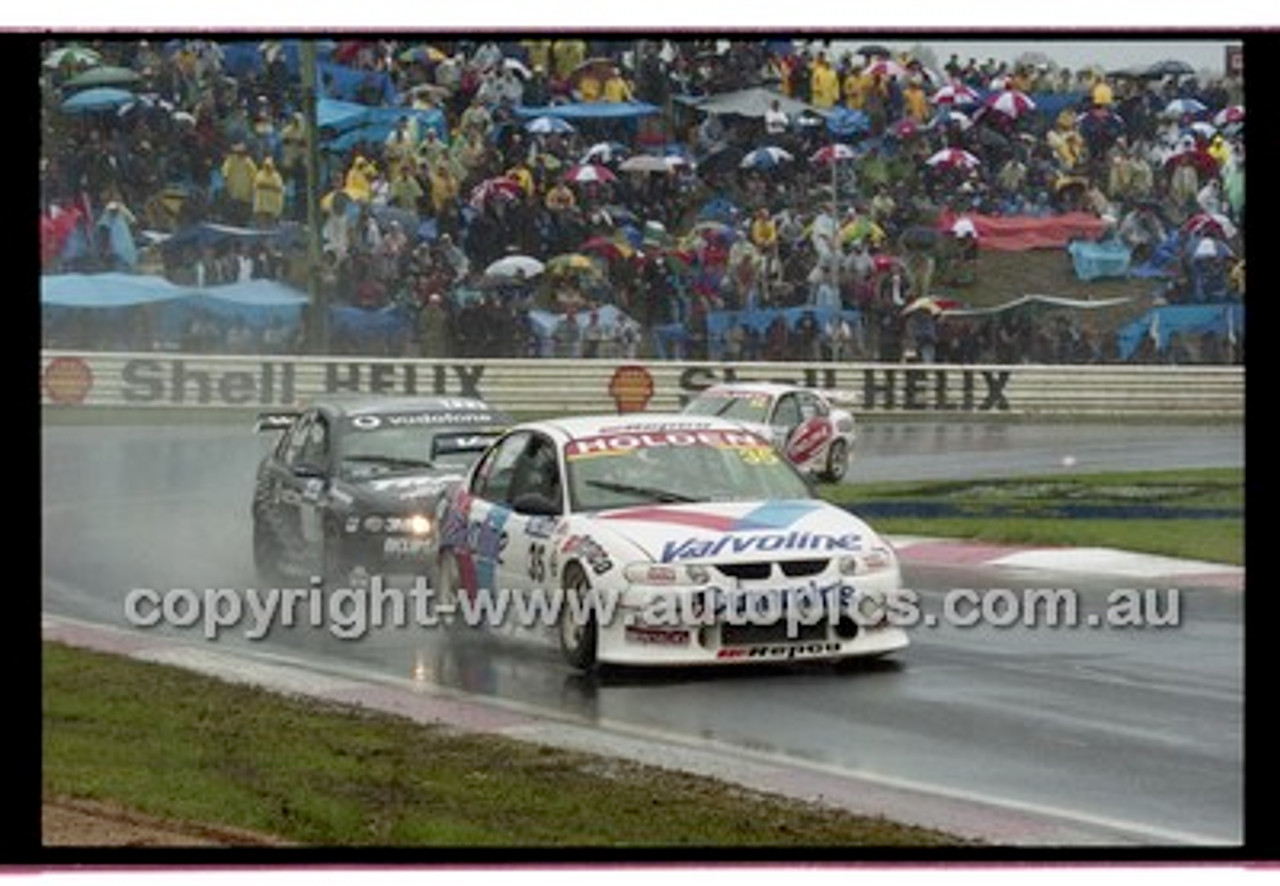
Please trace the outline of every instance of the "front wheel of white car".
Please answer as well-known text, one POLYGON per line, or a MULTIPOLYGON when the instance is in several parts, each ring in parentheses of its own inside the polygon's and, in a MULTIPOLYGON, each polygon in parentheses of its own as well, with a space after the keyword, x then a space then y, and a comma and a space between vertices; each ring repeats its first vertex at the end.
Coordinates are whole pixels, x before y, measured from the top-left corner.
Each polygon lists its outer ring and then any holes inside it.
POLYGON ((596 663, 598 639, 598 624, 594 610, 585 611, 584 601, 590 590, 590 584, 585 574, 579 566, 572 565, 565 569, 564 586, 565 596, 559 615, 558 630, 562 654, 567 662, 574 668, 585 671, 593 668, 596 663))

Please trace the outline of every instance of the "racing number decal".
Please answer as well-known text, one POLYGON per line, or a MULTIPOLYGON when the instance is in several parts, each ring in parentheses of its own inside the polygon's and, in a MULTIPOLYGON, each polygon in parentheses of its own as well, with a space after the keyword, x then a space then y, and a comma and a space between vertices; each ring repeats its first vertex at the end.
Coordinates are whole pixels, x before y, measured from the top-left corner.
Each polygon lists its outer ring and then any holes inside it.
POLYGON ((532 581, 540 583, 545 580, 547 572, 546 549, 546 543, 534 541, 529 545, 528 554, 528 576, 532 581))

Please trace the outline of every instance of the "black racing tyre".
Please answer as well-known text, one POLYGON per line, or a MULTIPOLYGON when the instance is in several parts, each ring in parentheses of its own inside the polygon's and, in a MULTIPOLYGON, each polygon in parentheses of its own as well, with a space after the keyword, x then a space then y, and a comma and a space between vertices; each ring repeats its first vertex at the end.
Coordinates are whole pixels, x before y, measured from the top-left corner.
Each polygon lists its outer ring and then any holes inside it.
POLYGON ((447 549, 440 552, 438 556, 433 584, 435 611, 439 618, 439 627, 453 632, 461 623, 461 611, 459 607, 461 583, 460 572, 455 554, 447 549))
POLYGON ((843 439, 837 438, 832 441, 828 449, 827 462, 822 478, 825 482, 838 483, 843 479, 847 471, 849 456, 847 442, 843 439))
POLYGON ((599 628, 594 609, 583 623, 574 617, 583 609, 580 604, 570 603, 570 597, 579 600, 590 591, 590 584, 583 569, 575 563, 565 569, 564 578, 565 599, 559 613, 558 632, 561 650, 566 662, 575 669, 586 671, 593 669, 597 661, 598 634, 599 628))

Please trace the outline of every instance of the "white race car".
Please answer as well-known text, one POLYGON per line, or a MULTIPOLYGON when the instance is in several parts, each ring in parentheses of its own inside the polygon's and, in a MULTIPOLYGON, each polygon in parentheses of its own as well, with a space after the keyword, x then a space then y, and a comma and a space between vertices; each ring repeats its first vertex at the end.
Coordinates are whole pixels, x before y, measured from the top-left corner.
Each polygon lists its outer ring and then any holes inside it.
POLYGON ((826 392, 801 386, 766 382, 736 382, 717 384, 701 392, 688 402, 682 411, 688 414, 718 416, 742 422, 772 441, 786 457, 802 470, 824 481, 839 482, 845 476, 856 438, 855 418, 849 411, 837 406, 826 392))
POLYGON ((645 413, 532 422, 515 426, 494 443, 441 503, 435 582, 438 601, 462 612, 482 596, 515 593, 560 605, 541 625, 572 666, 725 664, 884 655, 906 647, 907 635, 892 622, 889 600, 902 587, 898 560, 891 546, 855 515, 816 497, 808 480, 767 441, 735 421, 701 415, 645 413))

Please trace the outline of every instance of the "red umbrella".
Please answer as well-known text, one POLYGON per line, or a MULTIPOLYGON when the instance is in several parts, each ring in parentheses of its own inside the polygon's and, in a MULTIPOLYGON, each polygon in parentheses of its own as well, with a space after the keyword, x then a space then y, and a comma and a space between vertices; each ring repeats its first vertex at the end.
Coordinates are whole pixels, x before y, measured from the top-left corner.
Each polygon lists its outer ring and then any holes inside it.
POLYGON ((616 175, 606 167, 600 164, 589 163, 573 166, 565 174, 566 180, 572 183, 604 183, 616 181, 616 175))
POLYGON ((825 146, 817 151, 809 158, 811 163, 819 165, 827 165, 834 162, 845 161, 854 159, 856 155, 852 147, 841 142, 825 146))
POLYGON ((977 168, 981 162, 977 156, 965 150, 957 148, 945 148, 929 157, 925 162, 932 167, 957 168, 961 167, 971 169, 977 168))
POLYGON ((1177 166, 1190 165, 1194 167, 1198 175, 1209 177, 1216 176, 1219 171, 1218 164, 1214 157, 1202 148, 1195 147, 1179 151, 1166 158, 1165 163, 1166 169, 1171 169, 1177 166))
POLYGON ((911 138, 919 134, 921 130, 921 126, 917 120, 907 117, 898 120, 888 126, 886 131, 888 135, 903 140, 911 138))
POLYGON ((1023 92, 1011 89, 989 96, 984 103, 985 107, 1012 119, 1017 119, 1034 110, 1036 106, 1033 100, 1023 92))
POLYGON ((481 181, 472 191, 469 198, 470 205, 478 210, 494 200, 514 201, 520 198, 524 195, 524 190, 518 181, 513 178, 501 176, 481 181))
POLYGON ((618 239, 602 236, 597 236, 589 239, 579 247, 578 252, 592 253, 611 261, 630 258, 635 255, 635 249, 628 243, 618 239))
POLYGON ((1245 109, 1244 105, 1233 105, 1225 108, 1220 111, 1214 116, 1213 121, 1216 126, 1221 127, 1233 124, 1243 123, 1245 119, 1245 109))
POLYGON ((936 104, 943 105, 972 105, 980 102, 980 95, 973 89, 962 82, 953 82, 939 88, 930 99, 936 104))
POLYGON ((1235 226, 1228 217, 1222 214, 1201 211, 1191 216, 1182 224, 1182 231, 1188 235, 1200 237, 1218 237, 1222 239, 1232 239, 1238 231, 1235 226))
POLYGON ((880 58, 868 65, 862 72, 864 76, 883 77, 902 77, 907 74, 907 70, 900 64, 890 59, 884 58, 880 58))

